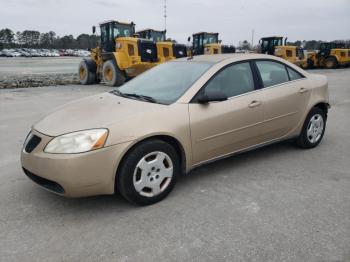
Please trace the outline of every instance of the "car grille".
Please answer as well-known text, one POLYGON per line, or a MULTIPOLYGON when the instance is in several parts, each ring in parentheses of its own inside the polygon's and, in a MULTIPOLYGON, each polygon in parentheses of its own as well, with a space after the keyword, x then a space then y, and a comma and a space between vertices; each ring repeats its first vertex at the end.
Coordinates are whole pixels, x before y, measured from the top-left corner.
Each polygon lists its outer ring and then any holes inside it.
POLYGON ((63 187, 59 184, 53 181, 43 178, 32 173, 26 169, 22 167, 25 174, 33 181, 43 187, 53 192, 60 194, 64 194, 65 191, 63 187))
POLYGON ((25 152, 30 153, 36 148, 41 141, 41 138, 35 135, 31 134, 28 136, 30 136, 29 140, 28 140, 26 145, 25 146, 25 152))

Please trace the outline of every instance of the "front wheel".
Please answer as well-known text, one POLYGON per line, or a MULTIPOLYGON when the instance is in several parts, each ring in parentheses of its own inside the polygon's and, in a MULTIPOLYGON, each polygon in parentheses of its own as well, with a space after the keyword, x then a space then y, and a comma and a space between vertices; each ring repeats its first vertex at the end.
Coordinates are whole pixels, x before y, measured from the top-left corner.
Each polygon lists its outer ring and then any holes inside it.
POLYGON ((103 80, 107 86, 115 86, 119 87, 119 86, 123 85, 126 80, 126 78, 123 73, 118 67, 114 61, 112 60, 107 60, 103 65, 102 72, 103 80))
POLYGON ((168 195, 175 185, 177 176, 180 172, 180 161, 175 149, 172 146, 165 142, 160 140, 149 140, 138 145, 128 153, 126 157, 122 162, 116 178, 116 187, 119 192, 124 198, 133 203, 139 205, 146 205, 153 204, 163 199, 168 195))
POLYGON ((326 125, 326 115, 324 111, 319 108, 315 107, 309 112, 307 116, 302 129, 301 133, 298 138, 297 141, 297 145, 302 148, 313 148, 317 146, 321 141, 323 137, 325 131, 326 125))

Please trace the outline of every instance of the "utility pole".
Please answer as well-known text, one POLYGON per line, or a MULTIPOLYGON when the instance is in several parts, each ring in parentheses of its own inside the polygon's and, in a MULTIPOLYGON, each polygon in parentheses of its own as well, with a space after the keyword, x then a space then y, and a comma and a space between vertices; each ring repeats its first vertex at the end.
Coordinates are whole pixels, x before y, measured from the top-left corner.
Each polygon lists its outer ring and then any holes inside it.
POLYGON ((164 0, 164 28, 166 32, 167 24, 167 4, 166 0, 164 0))
POLYGON ((252 32, 251 45, 253 49, 254 43, 254 32, 255 34, 254 29, 252 29, 252 32))

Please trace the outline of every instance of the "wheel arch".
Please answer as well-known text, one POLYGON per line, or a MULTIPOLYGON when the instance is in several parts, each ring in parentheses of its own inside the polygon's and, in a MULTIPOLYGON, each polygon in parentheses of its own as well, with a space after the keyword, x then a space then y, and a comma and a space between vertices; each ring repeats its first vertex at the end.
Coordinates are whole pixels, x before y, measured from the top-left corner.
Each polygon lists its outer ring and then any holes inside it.
POLYGON ((157 134, 159 135, 154 135, 146 137, 138 141, 130 146, 125 152, 121 158, 117 167, 115 175, 115 187, 114 191, 117 192, 117 181, 116 177, 118 176, 121 171, 121 167, 126 158, 131 151, 142 143, 146 141, 153 140, 160 140, 165 142, 169 144, 175 149, 178 154, 180 158, 181 171, 181 175, 186 173, 186 167, 187 161, 186 154, 184 148, 179 140, 173 136, 166 134, 157 134))
POLYGON ((320 102, 319 102, 315 104, 311 107, 309 111, 313 108, 315 107, 320 108, 325 114, 327 118, 328 112, 328 110, 330 107, 329 103, 322 101, 320 102))
POLYGON ((320 108, 324 113, 325 111, 326 119, 328 114, 328 108, 329 110, 330 106, 328 102, 323 100, 318 100, 318 101, 312 104, 310 103, 304 113, 299 122, 297 126, 294 130, 295 134, 299 134, 301 131, 307 116, 311 110, 315 107, 320 108))

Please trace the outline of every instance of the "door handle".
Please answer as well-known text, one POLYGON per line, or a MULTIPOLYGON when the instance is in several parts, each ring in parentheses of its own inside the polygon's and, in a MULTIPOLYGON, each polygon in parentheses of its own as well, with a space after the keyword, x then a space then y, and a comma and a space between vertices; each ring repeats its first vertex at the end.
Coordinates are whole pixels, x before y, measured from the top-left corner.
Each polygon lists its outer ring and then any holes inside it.
POLYGON ((255 101, 253 101, 249 104, 249 108, 253 108, 261 105, 262 104, 261 101, 253 100, 255 101))
POLYGON ((299 89, 299 93, 305 93, 309 91, 307 88, 306 88, 303 87, 299 89))

